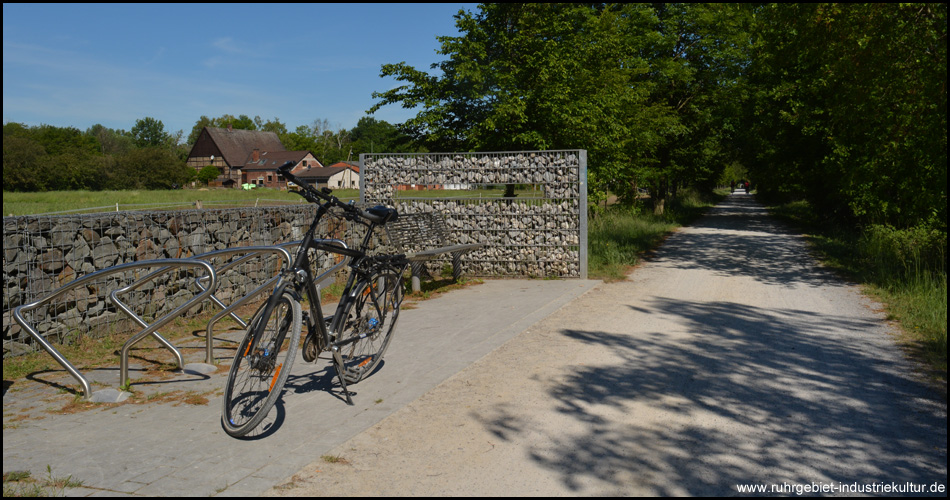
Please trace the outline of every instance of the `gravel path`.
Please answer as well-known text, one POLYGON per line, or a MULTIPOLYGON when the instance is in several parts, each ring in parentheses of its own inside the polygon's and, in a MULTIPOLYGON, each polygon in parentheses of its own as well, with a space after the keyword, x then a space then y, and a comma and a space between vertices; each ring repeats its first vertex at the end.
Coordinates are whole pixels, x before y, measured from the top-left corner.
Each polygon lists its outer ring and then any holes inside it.
POLYGON ((372 495, 431 496, 661 496, 740 495, 740 484, 775 486, 787 497, 806 487, 866 488, 865 493, 882 494, 885 487, 947 485, 946 401, 916 378, 912 365, 904 360, 877 305, 814 263, 803 240, 772 220, 752 198, 738 192, 693 226, 674 233, 653 259, 637 268, 626 281, 599 285, 377 424, 329 452, 336 460, 318 459, 269 493, 273 495, 340 496, 372 495))

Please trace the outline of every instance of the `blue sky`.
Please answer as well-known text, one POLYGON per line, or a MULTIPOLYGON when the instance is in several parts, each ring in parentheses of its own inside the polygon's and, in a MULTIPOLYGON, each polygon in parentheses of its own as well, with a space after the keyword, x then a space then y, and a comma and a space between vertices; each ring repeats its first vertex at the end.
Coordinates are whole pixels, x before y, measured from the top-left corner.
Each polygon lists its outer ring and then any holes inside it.
MULTIPOLYGON (((277 118, 290 129, 326 119, 332 127, 351 129, 375 102, 371 93, 396 87, 397 81, 379 76, 381 65, 403 61, 423 71, 444 58, 435 52, 441 46, 436 37, 457 35, 453 15, 461 9, 477 11, 476 4, 182 4, 3 4, 3 123, 16 122, 32 126, 43 124, 84 129, 98 123, 114 129, 130 130, 138 118, 152 117, 162 121, 168 133, 183 130, 186 138, 201 115, 216 117, 227 114, 277 118)), ((416 113, 391 104, 373 115, 390 123, 401 123, 416 113)))

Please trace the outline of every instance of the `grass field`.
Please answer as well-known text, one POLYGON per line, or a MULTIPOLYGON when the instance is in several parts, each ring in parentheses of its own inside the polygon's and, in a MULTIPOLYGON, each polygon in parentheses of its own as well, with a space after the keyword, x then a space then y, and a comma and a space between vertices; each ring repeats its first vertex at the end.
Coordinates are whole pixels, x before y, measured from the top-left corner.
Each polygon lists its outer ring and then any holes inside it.
MULTIPOLYGON (((303 198, 291 192, 265 188, 248 191, 232 189, 192 189, 149 191, 142 190, 116 191, 68 191, 25 193, 3 192, 3 216, 12 216, 40 214, 88 213, 114 211, 121 210, 180 210, 193 208, 196 201, 201 201, 203 208, 220 208, 240 206, 271 205, 305 203, 303 198)), ((333 194, 344 200, 359 199, 359 190, 336 190, 333 194)))
MULTIPOLYGON (((261 188, 248 191, 232 189, 213 188, 209 189, 192 189, 149 191, 141 190, 117 191, 65 191, 22 193, 16 192, 3 192, 3 216, 108 212, 131 210, 181 210, 195 207, 196 202, 200 201, 203 208, 221 208, 241 206, 258 206, 305 203, 302 197, 291 192, 266 188, 261 188)), ((440 197, 482 199, 503 197, 503 189, 479 189, 475 190, 441 190, 397 191, 396 199, 424 199, 440 197)), ((334 195, 345 201, 359 200, 359 191, 352 189, 333 190, 334 195)), ((541 197, 540 191, 524 189, 515 192, 519 200, 534 199, 541 197)))

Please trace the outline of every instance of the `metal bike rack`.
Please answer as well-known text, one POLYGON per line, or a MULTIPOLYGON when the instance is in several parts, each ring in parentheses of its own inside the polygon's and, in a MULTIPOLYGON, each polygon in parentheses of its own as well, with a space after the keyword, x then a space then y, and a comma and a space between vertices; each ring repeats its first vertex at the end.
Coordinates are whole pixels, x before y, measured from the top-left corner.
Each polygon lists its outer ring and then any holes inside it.
MULTIPOLYGON (((223 309, 208 322, 206 337, 206 363, 213 369, 213 327, 220 319, 229 315, 245 328, 247 324, 234 311, 255 297, 274 287, 283 273, 292 264, 292 255, 288 249, 300 245, 301 240, 273 246, 259 246, 231 248, 214 251, 184 259, 162 259, 134 262, 113 266, 79 278, 56 290, 42 299, 18 307, 13 310, 13 318, 45 350, 78 381, 82 388, 84 399, 93 401, 93 393, 89 381, 25 319, 24 313, 40 308, 74 289, 108 275, 139 268, 158 268, 130 284, 109 293, 109 300, 122 312, 143 328, 124 343, 120 355, 120 386, 128 382, 130 348, 147 336, 151 336, 174 355, 180 369, 186 368, 180 351, 157 331, 161 327, 207 298, 223 309), (206 273, 194 279, 199 291, 196 295, 172 311, 150 323, 141 318, 123 301, 121 296, 133 292, 157 277, 182 267, 202 268, 206 273), (236 266, 267 254, 277 254, 285 259, 275 275, 228 306, 215 295, 218 276, 236 266), (214 258, 242 253, 247 254, 216 269, 208 261, 214 258)), ((336 272, 345 265, 347 259, 342 259, 313 280, 319 289, 336 272)), ((341 239, 319 239, 313 241, 312 245, 329 244, 349 248, 341 239)), ((97 398, 106 401, 121 400, 121 392, 97 398)))
POLYGON ((150 334, 175 354, 181 368, 182 360, 180 353, 165 339, 155 331, 203 300, 214 291, 216 280, 214 270, 208 263, 193 259, 160 259, 122 264, 104 269, 79 278, 56 290, 47 296, 34 302, 16 307, 13 311, 14 320, 81 384, 85 400, 93 400, 93 395, 88 380, 40 334, 32 326, 24 317, 23 313, 34 310, 64 295, 73 289, 108 275, 137 268, 162 267, 130 285, 110 293, 110 300, 121 310, 144 328, 126 341, 121 350, 120 365, 120 385, 125 384, 128 379, 128 355, 130 347, 150 334), (117 298, 118 294, 130 292, 156 277, 171 270, 189 266, 204 269, 211 285, 177 308, 148 325, 117 298))
MULTIPOLYGON (((213 327, 222 318, 229 315, 243 327, 246 328, 247 324, 233 311, 261 293, 273 286, 279 279, 281 272, 289 268, 291 264, 291 254, 283 247, 299 245, 301 241, 297 241, 275 246, 254 246, 223 249, 202 254, 193 257, 194 259, 207 260, 228 255, 245 253, 249 255, 236 259, 217 269, 216 274, 221 275, 226 271, 236 266, 266 254, 278 254, 284 258, 283 263, 275 276, 271 277, 265 282, 230 305, 226 305, 212 293, 209 298, 222 309, 208 323, 206 337, 206 364, 214 366, 213 349, 213 327)), ((202 282, 207 281, 207 277, 196 278, 196 284, 200 289, 206 290, 202 282)))
MULTIPOLYGON (((288 269, 292 263, 292 258, 287 248, 298 246, 303 242, 299 240, 275 246, 251 247, 243 247, 219 250, 195 256, 194 259, 208 259, 231 254, 250 253, 215 270, 217 274, 221 274, 231 268, 267 253, 277 253, 285 257, 284 263, 276 275, 228 306, 212 294, 210 299, 223 309, 208 321, 206 337, 206 364, 214 365, 213 350, 213 329, 215 324, 224 317, 229 315, 244 328, 248 327, 245 321, 232 312, 255 297, 275 286, 280 278, 280 273, 288 269)), ((331 275, 344 265, 346 261, 341 261, 323 273, 314 281, 318 286, 331 275)), ((331 243, 348 248, 343 240, 335 239, 314 240, 314 244, 325 243, 331 243)), ((199 288, 205 289, 200 282, 206 278, 202 277, 196 280, 199 288)))

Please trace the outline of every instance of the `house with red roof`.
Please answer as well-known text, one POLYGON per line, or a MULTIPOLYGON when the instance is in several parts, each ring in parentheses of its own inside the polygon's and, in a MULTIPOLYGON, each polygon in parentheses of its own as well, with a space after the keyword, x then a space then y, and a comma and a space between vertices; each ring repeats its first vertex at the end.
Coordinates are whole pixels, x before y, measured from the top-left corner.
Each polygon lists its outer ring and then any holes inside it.
POLYGON ((294 161, 296 171, 324 167, 309 151, 287 151, 275 132, 233 129, 229 126, 228 128, 205 127, 194 144, 187 158, 187 165, 199 171, 209 165, 216 166, 221 174, 210 185, 237 188, 248 183, 263 187, 286 189, 286 182, 277 175, 276 168, 288 161, 294 161))
POLYGON ((359 189, 360 179, 358 163, 354 166, 351 162, 339 162, 327 167, 317 168, 303 168, 299 167, 293 172, 300 178, 316 188, 326 187, 332 189, 359 189))
POLYGON ((242 172, 242 184, 253 184, 259 187, 266 187, 280 189, 287 189, 287 182, 277 174, 277 168, 289 161, 293 162, 296 166, 292 169, 293 173, 298 174, 309 171, 314 168, 320 169, 325 168, 309 151, 260 151, 255 149, 244 165, 242 172))

